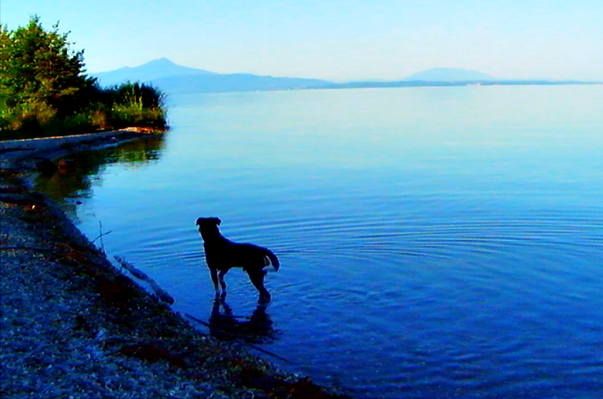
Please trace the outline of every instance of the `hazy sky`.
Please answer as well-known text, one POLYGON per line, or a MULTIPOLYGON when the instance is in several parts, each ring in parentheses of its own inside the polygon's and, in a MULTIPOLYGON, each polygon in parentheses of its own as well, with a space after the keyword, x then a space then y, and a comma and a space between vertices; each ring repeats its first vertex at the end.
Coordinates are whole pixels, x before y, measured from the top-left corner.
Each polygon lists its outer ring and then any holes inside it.
POLYGON ((47 30, 59 20, 62 33, 69 31, 74 50, 84 49, 88 72, 97 72, 138 65, 160 57, 166 57, 179 64, 222 73, 245 72, 260 74, 344 80, 351 79, 397 79, 432 67, 453 67, 479 70, 499 78, 603 79, 603 0, 238 0, 0 0, 0 22, 12 29, 26 24, 32 14, 38 14, 47 30))

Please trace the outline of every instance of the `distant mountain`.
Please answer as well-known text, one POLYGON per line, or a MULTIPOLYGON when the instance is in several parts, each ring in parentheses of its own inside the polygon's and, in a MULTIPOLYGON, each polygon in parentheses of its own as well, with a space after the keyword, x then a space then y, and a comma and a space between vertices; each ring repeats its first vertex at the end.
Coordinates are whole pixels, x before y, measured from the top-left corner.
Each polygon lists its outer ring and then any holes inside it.
POLYGON ((161 58, 144 64, 137 67, 125 67, 113 71, 97 73, 91 75, 98 78, 102 86, 109 86, 130 81, 134 82, 138 81, 143 82, 149 82, 169 77, 203 75, 218 75, 212 72, 200 69, 192 68, 178 65, 166 58, 161 58))
POLYGON ((492 76, 476 71, 458 68, 435 68, 416 73, 405 78, 402 80, 409 81, 444 82, 457 82, 480 81, 496 80, 492 76))
POLYGON ((205 92, 223 92, 254 91, 285 90, 323 88, 333 83, 326 81, 315 79, 264 76, 249 74, 213 74, 210 75, 179 76, 153 80, 154 85, 167 92, 175 92, 179 93, 192 92, 200 93, 205 92))
POLYGON ((200 69, 191 68, 178 65, 166 58, 161 58, 133 68, 127 67, 108 72, 97 73, 91 75, 98 78, 101 86, 109 86, 126 82, 126 81, 150 83, 166 92, 223 92, 269 90, 280 90, 318 88, 331 83, 323 80, 298 78, 263 76, 248 74, 220 74, 200 69))
POLYGON ((430 87, 447 87, 470 86, 540 86, 544 85, 548 86, 555 85, 590 85, 594 84, 603 85, 603 82, 593 81, 553 80, 493 80, 447 81, 403 80, 401 81, 387 81, 383 82, 369 81, 365 81, 341 83, 333 83, 319 88, 324 89, 354 89, 375 88, 430 87))
POLYGON ((500 80, 483 73, 470 70, 454 68, 435 68, 413 74, 402 80, 396 81, 366 81, 338 83, 315 79, 265 76, 249 74, 221 74, 199 69, 180 66, 165 58, 161 58, 133 68, 127 67, 113 71, 94 74, 103 86, 108 86, 123 83, 127 81, 150 83, 167 93, 195 92, 199 93, 278 90, 311 89, 337 89, 403 87, 438 86, 489 85, 547 85, 570 84, 601 84, 599 82, 528 80, 500 80))

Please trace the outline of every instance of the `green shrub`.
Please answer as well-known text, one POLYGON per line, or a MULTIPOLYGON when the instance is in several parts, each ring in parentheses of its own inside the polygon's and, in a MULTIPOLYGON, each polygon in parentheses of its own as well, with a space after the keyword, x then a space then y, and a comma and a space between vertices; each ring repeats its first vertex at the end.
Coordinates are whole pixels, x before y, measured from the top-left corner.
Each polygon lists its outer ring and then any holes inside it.
POLYGON ((120 127, 137 126, 163 128, 166 126, 165 110, 164 106, 165 96, 160 90, 150 85, 138 82, 134 83, 128 82, 121 85, 112 87, 106 90, 106 98, 111 104, 109 119, 110 123, 113 127, 120 127))

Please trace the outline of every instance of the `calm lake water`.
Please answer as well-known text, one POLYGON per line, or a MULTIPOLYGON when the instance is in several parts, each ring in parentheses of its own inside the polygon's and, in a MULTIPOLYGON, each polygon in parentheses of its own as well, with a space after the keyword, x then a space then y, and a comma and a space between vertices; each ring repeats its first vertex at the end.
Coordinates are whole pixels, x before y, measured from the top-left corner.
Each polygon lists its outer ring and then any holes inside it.
POLYGON ((311 375, 317 382, 341 384, 360 398, 600 398, 603 391, 603 86, 550 86, 546 87, 467 87, 238 93, 170 96, 170 131, 163 140, 145 140, 83 157, 79 162, 83 175, 58 175, 38 183, 64 200, 65 208, 91 240, 103 232, 102 243, 109 255, 119 255, 147 273, 176 298, 173 308, 209 322, 211 316, 214 333, 225 340, 235 334, 289 360, 266 357, 290 371, 311 375), (224 307, 214 308, 214 295, 194 220, 201 216, 220 216, 224 235, 236 241, 251 242, 271 248, 281 259, 282 269, 266 278, 274 299, 267 310, 257 306, 257 293, 240 269, 228 273, 230 317, 224 307))

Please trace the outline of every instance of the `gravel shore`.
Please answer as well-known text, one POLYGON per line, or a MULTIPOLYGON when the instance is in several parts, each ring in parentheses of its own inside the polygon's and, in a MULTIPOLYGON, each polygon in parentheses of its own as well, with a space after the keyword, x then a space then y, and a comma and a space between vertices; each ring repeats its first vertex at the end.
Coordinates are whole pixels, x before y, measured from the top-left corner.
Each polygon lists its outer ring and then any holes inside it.
POLYGON ((349 398, 340 392, 318 386, 309 379, 286 373, 264 360, 249 354, 241 344, 219 342, 202 333, 111 265, 104 255, 83 236, 57 206, 44 195, 32 190, 26 180, 42 157, 55 159, 73 151, 135 139, 137 134, 105 135, 54 146, 47 142, 39 148, 0 147, 1 166, 0 173, 0 302, 1 308, 0 333, 0 398, 293 398, 349 398))

